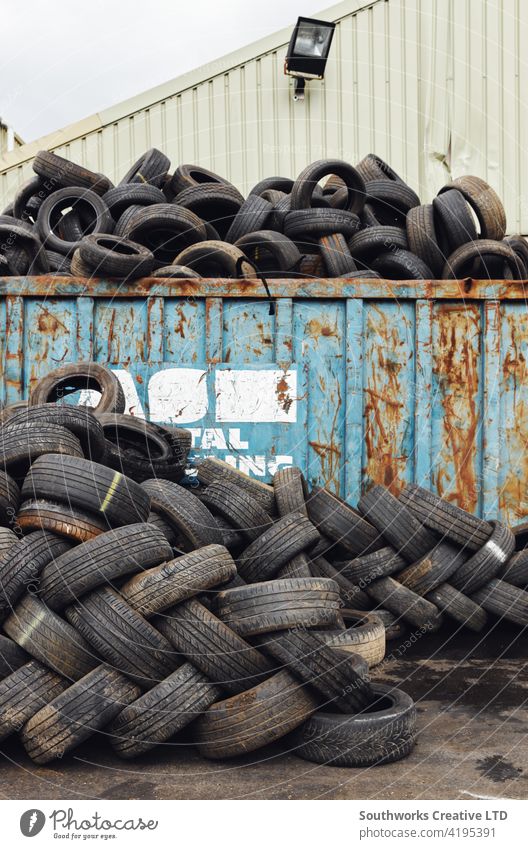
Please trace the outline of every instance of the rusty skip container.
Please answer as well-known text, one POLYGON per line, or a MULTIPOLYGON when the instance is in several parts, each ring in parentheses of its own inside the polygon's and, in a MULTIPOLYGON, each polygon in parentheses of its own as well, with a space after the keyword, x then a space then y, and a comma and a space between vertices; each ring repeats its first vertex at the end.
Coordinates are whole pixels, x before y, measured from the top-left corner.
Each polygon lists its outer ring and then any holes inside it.
MULTIPOLYGON (((302 468, 310 484, 324 484, 353 504, 372 481, 384 483, 397 493, 404 482, 413 481, 434 489, 448 499, 480 515, 517 522, 528 516, 528 373, 528 314, 523 283, 507 281, 410 281, 270 280, 271 303, 260 281, 148 279, 125 285, 117 281, 12 277, 0 279, 1 402, 12 403, 25 397, 34 381, 63 363, 91 359, 110 365, 118 374, 126 393, 128 412, 190 429, 196 456, 214 455, 265 481, 281 466, 295 464, 302 468)), ((89 391, 79 401, 89 403, 89 391)))

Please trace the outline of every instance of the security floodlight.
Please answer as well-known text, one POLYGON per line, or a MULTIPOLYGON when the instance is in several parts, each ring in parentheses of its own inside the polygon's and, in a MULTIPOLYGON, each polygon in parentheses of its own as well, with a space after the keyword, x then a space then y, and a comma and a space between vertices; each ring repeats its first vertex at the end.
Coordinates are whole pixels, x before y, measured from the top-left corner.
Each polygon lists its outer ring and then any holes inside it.
POLYGON ((326 65, 336 23, 301 17, 299 17, 291 37, 287 52, 284 69, 285 74, 296 77, 294 100, 303 99, 306 79, 323 79, 326 65))

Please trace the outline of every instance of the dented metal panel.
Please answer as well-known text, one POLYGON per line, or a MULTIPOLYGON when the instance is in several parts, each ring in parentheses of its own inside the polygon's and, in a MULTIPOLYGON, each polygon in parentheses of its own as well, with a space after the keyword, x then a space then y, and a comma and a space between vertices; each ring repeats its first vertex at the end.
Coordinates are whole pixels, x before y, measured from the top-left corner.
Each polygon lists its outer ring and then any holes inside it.
MULTIPOLYGON (((111 365, 123 383, 129 412, 190 429, 196 455, 213 454, 264 480, 279 467, 294 463, 302 468, 311 484, 325 484, 353 503, 372 481, 384 483, 396 493, 407 480, 433 487, 447 499, 483 516, 503 516, 513 523, 528 516, 528 414, 528 315, 523 284, 504 281, 426 281, 420 282, 309 280, 270 280, 271 303, 259 281, 207 280, 140 280, 131 284, 44 277, 0 279, 0 351, 3 375, 0 400, 9 404, 24 397, 37 379, 62 363, 89 358, 111 365)), ((90 392, 79 400, 90 404, 90 392)))

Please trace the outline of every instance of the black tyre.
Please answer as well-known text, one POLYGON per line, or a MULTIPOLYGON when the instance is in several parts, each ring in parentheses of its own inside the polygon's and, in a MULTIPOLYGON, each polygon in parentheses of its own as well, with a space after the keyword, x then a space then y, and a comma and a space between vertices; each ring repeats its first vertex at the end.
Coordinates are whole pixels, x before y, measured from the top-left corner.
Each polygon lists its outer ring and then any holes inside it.
POLYGON ((83 453, 79 440, 69 431, 64 428, 55 425, 42 423, 12 424, 8 422, 0 431, 0 465, 16 479, 24 478, 31 464, 43 455, 51 453, 57 456, 68 456, 74 458, 83 458, 83 453))
POLYGON ((351 238, 360 228, 360 221, 357 215, 346 210, 329 208, 320 208, 316 209, 298 209, 287 212, 284 218, 284 234, 295 241, 302 241, 306 236, 310 239, 318 239, 338 232, 346 238, 351 238))
POLYGON ((187 279, 201 279, 201 275, 192 269, 181 265, 169 265, 156 269, 151 275, 152 277, 159 278, 171 278, 176 279, 180 278, 187 279))
POLYGON ((249 193, 250 196, 257 195, 261 196, 263 192, 271 190, 279 191, 288 194, 290 193, 294 183, 292 179, 278 176, 280 177, 271 177, 265 178, 257 183, 251 190, 249 193))
POLYGON ((142 482, 154 477, 160 477, 176 481, 181 479, 185 472, 187 458, 191 445, 191 436, 189 432, 181 428, 168 429, 128 415, 114 414, 101 414, 100 419, 105 438, 105 450, 106 464, 119 471, 138 482, 142 482))
POLYGON ((499 522, 491 522, 493 532, 483 547, 457 569, 450 578, 450 583, 456 588, 468 595, 472 595, 475 591, 486 584, 499 573, 515 549, 515 538, 507 526, 499 522))
POLYGON ((272 209, 272 204, 268 201, 258 195, 250 194, 241 206, 234 219, 226 235, 225 240, 232 244, 236 244, 237 240, 250 233, 265 229, 272 209))
MULTIPOLYGON (((8 552, 9 552, 13 545, 19 541, 19 536, 8 528, 0 527, 0 562, 8 552)), ((16 520, 12 523, 16 525, 16 520)))
POLYGON ((372 270, 376 271, 382 278, 397 280, 427 280, 434 279, 434 275, 430 268, 418 257, 408 251, 397 249, 396 250, 379 254, 377 258, 372 262, 371 266, 372 270))
POLYGON ((408 250, 408 242, 405 230, 400 227, 379 225, 369 227, 354 234, 349 243, 350 252, 353 257, 363 261, 368 262, 375 259, 379 254, 396 249, 408 250))
POLYGON ((481 178, 467 175, 455 179, 440 190, 439 194, 452 189, 456 189, 461 192, 476 214, 480 224, 480 239, 503 240, 506 230, 506 217, 504 207, 496 192, 481 178))
POLYGON ((274 633, 264 639, 263 644, 269 654, 303 683, 313 688, 341 712, 353 712, 363 709, 374 699, 368 679, 368 665, 364 660, 349 652, 340 651, 329 646, 323 632, 305 631, 300 630, 274 633))
POLYGON ((237 240, 235 244, 256 266, 260 272, 269 277, 284 277, 291 276, 297 272, 301 259, 301 253, 293 241, 281 233, 264 229, 248 233, 237 240))
POLYGON ((314 576, 329 578, 335 581, 339 585, 340 599, 344 607, 365 610, 370 609, 371 605, 370 599, 363 589, 353 583, 345 576, 341 570, 337 568, 322 556, 317 556, 311 562, 311 571, 314 576))
POLYGON ((210 183, 187 188, 176 195, 175 202, 178 206, 190 210, 203 220, 213 224, 221 239, 225 239, 232 225, 244 202, 244 198, 235 187, 227 184, 210 183))
POLYGON ((156 565, 172 558, 172 549, 162 532, 149 523, 139 523, 109 531, 64 553, 49 562, 42 571, 39 587, 40 596, 50 608, 58 610, 74 602, 86 593, 102 584, 156 565))
POLYGON ((420 205, 420 200, 418 196, 409 186, 402 182, 382 179, 366 182, 366 201, 372 208, 375 216, 381 224, 389 226, 405 226, 405 218, 410 209, 420 205))
POLYGON ((33 161, 33 171, 45 182, 50 182, 53 186, 70 187, 79 187, 93 191, 98 195, 102 195, 111 189, 112 185, 108 178, 101 174, 93 172, 52 152, 44 151, 39 151, 33 161))
POLYGON ((220 618, 242 637, 253 636, 294 627, 321 628, 334 628, 343 626, 340 614, 339 587, 333 580, 324 578, 298 578, 269 581, 219 592, 216 599, 216 609, 220 618))
POLYGON ((432 202, 436 222, 442 238, 442 242, 447 246, 446 254, 450 254, 460 246, 477 239, 477 234, 474 221, 467 203, 461 192, 455 189, 450 189, 438 195, 432 202))
POLYGON ((78 251, 81 261, 98 276, 105 276, 125 278, 131 280, 143 277, 148 277, 154 268, 155 262, 154 256, 150 250, 142 245, 127 239, 104 234, 92 234, 82 238, 78 247, 78 251))
POLYGON ((108 587, 101 587, 87 596, 80 602, 66 609, 66 618, 95 649, 102 658, 116 669, 126 674, 145 688, 149 688, 172 672, 178 664, 176 656, 170 644, 163 635, 136 611, 116 592, 108 587))
POLYGON ((224 546, 211 545, 163 563, 159 566, 141 572, 130 579, 121 588, 120 593, 127 602, 142 615, 147 617, 164 610, 199 593, 204 593, 231 580, 236 574, 236 565, 224 546))
POLYGON ((66 256, 71 256, 81 243, 79 239, 71 241, 63 238, 58 227, 63 211, 70 207, 77 212, 84 224, 84 235, 91 233, 112 233, 114 226, 113 220, 103 200, 92 191, 80 188, 73 187, 60 189, 54 192, 45 199, 40 207, 38 214, 36 228, 45 250, 51 250, 66 256))
POLYGON ((255 499, 259 501, 264 510, 272 516, 276 513, 275 497, 273 487, 258 481, 239 471, 223 461, 212 458, 207 458, 196 465, 198 480, 206 486, 216 480, 223 480, 230 481, 242 488, 247 490, 255 499))
POLYGON ((450 542, 440 543, 423 558, 407 567, 395 576, 398 581, 420 595, 425 595, 433 590, 439 585, 449 580, 452 575, 467 561, 467 555, 450 542))
POLYGON ((240 755, 260 748, 281 738, 305 721, 316 708, 317 700, 288 672, 284 670, 267 679, 248 691, 213 704, 197 722, 195 736, 199 752, 206 757, 215 759, 240 755))
POLYGON ((407 624, 399 617, 397 617, 389 611, 378 608, 376 608, 375 614, 377 618, 381 620, 385 628, 385 633, 386 641, 394 640, 403 637, 407 629, 407 624))
POLYGON ((517 255, 509 245, 502 241, 495 241, 488 239, 479 239, 456 249, 447 259, 442 274, 443 279, 461 279, 466 277, 495 279, 500 278, 521 279, 523 270, 519 268, 517 255))
POLYGON ((211 483, 200 496, 200 500, 215 514, 219 514, 225 518, 233 528, 240 530, 250 541, 257 539, 261 534, 272 526, 272 519, 254 498, 245 490, 228 481, 219 480, 211 483))
POLYGON ((13 611, 4 624, 4 629, 9 636, 30 655, 70 681, 76 681, 91 670, 99 662, 96 654, 78 631, 32 595, 25 595, 13 611))
POLYGON ((306 504, 310 519, 321 532, 336 542, 348 553, 353 556, 359 556, 384 547, 383 539, 376 529, 356 511, 329 491, 321 488, 314 488, 307 499, 306 504))
POLYGON ((352 257, 345 238, 342 234, 337 233, 320 237, 318 241, 320 253, 328 276, 333 277, 340 277, 351 272, 357 271, 357 267, 352 257))
POLYGON ((57 557, 70 550, 71 544, 66 540, 48 531, 37 530, 23 538, 17 545, 10 550, 9 556, 3 558, 0 562, 0 619, 5 618, 25 591, 36 591, 40 583, 40 575, 45 566, 57 557))
POLYGON ((345 625, 345 630, 328 632, 325 637, 327 643, 330 647, 353 653, 359 656, 371 667, 376 666, 382 662, 385 656, 386 646, 386 636, 385 627, 381 619, 377 616, 377 611, 373 613, 344 608, 341 612, 345 625))
POLYGON ((377 578, 394 574, 405 568, 406 561, 390 545, 370 554, 347 561, 335 563, 335 568, 352 583, 364 587, 377 578))
POLYGON ((308 514, 306 506, 304 493, 306 484, 302 473, 297 467, 289 467, 277 471, 273 477, 273 486, 277 508, 280 517, 285 516, 292 512, 300 513, 307 516, 308 514))
POLYGON ((487 611, 499 617, 507 620, 524 628, 528 623, 528 592, 495 578, 472 594, 472 599, 487 611))
POLYGON ((138 159, 132 166, 122 179, 119 185, 121 186, 133 184, 148 184, 151 186, 160 187, 164 184, 167 173, 170 168, 170 161, 168 157, 156 148, 151 148, 138 159))
POLYGON ((307 578, 315 576, 312 566, 312 562, 308 556, 304 553, 300 553, 294 557, 279 570, 276 575, 276 579, 289 578, 307 578))
POLYGON ((120 185, 109 190, 103 197, 108 209, 116 222, 120 217, 130 206, 134 205, 139 207, 162 203, 166 203, 166 198, 161 189, 147 183, 129 183, 124 185, 120 185))
POLYGON ((148 248, 153 254, 160 267, 173 263, 176 256, 189 246, 206 239, 207 234, 204 222, 190 210, 171 204, 157 204, 139 209, 129 216, 128 209, 120 219, 116 228, 116 235, 123 236, 148 248))
POLYGON ((213 183, 221 185, 231 185, 223 177, 211 171, 200 166, 185 164, 177 167, 173 175, 170 180, 169 187, 170 194, 174 197, 184 190, 191 187, 201 185, 205 183, 213 183))
POLYGON ((267 530, 259 536, 240 554, 237 560, 238 570, 243 579, 249 582, 262 581, 273 577, 279 569, 296 555, 313 547, 319 541, 319 534, 317 530, 307 517, 299 513, 291 513, 280 519, 267 530))
POLYGON ((0 469, 0 525, 7 526, 12 524, 20 502, 20 492, 19 488, 13 479, 5 472, 0 469))
POLYGON ((100 665, 59 695, 32 717, 23 728, 21 736, 22 742, 29 756, 38 764, 44 764, 63 756, 115 718, 125 706, 136 700, 140 694, 139 688, 118 672, 104 665, 100 665))
POLYGON ((103 429, 99 421, 88 408, 81 406, 60 405, 52 403, 44 403, 37 405, 33 405, 25 409, 17 411, 9 418, 8 426, 31 424, 43 424, 57 426, 68 430, 79 440, 84 457, 101 460, 105 454, 105 443, 103 429))
POLYGON ((107 730, 112 747, 122 757, 126 759, 139 756, 159 744, 167 741, 175 734, 202 714, 211 705, 221 697, 221 689, 209 681, 205 676, 189 663, 185 663, 165 679, 129 705, 116 717, 107 730))
POLYGON ((445 253, 440 246, 434 220, 433 204, 426 204, 414 207, 408 211, 406 218, 406 231, 409 250, 423 261, 437 278, 441 276, 446 257, 445 253))
POLYGON ((358 508, 361 513, 409 563, 413 563, 420 559, 436 546, 437 540, 434 534, 422 525, 412 512, 392 495, 386 487, 374 484, 369 490, 359 501, 358 508))
POLYGON ((156 627, 167 639, 179 654, 183 655, 210 680, 216 682, 227 692, 233 694, 241 693, 256 685, 271 674, 272 664, 264 655, 247 643, 196 599, 193 598, 176 606, 153 620, 156 627))
POLYGON ((157 512, 176 529, 188 550, 192 550, 207 545, 217 544, 221 545, 223 541, 222 536, 213 516, 207 508, 194 494, 175 483, 163 480, 147 480, 140 486, 151 500, 153 509, 157 512))
POLYGON ((476 517, 456 505, 441 498, 436 494, 414 484, 407 484, 401 492, 399 500, 411 509, 418 519, 424 524, 442 536, 469 550, 478 550, 483 546, 492 534, 493 529, 490 523, 476 517))
POLYGON ((6 636, 0 634, 0 678, 5 678, 25 664, 30 660, 30 656, 17 644, 6 636))
POLYGON ((528 550, 524 550, 515 552, 513 554, 501 570, 499 574, 500 579, 525 590, 528 586, 528 550))
POLYGON ((375 581, 368 586, 367 591, 372 598, 395 615, 400 616, 412 625, 429 630, 437 630, 441 623, 441 617, 437 607, 397 581, 390 577, 385 577, 375 581))
POLYGON ((365 182, 384 179, 400 183, 404 182, 400 176, 384 161, 379 157, 371 153, 365 156, 356 166, 357 169, 365 181, 365 182))
POLYGON ((467 596, 463 594, 448 583, 443 583, 438 586, 427 595, 427 599, 437 606, 441 612, 473 631, 481 632, 488 622, 488 618, 484 609, 467 596))
POLYGON ((250 277, 254 275, 254 271, 245 254, 240 248, 218 240, 205 240, 184 249, 175 256, 174 263, 185 266, 197 271, 203 277, 221 277, 236 278, 240 276, 250 277))
POLYGON ((50 531, 55 534, 68 540, 72 543, 85 542, 108 530, 108 526, 104 519, 62 504, 41 499, 26 501, 20 506, 16 519, 17 524, 24 534, 40 530, 50 531))
POLYGON ((101 395, 101 399, 93 411, 96 415, 100 413, 113 412, 123 413, 125 408, 125 397, 120 383, 115 375, 110 369, 95 362, 79 362, 65 365, 48 373, 45 377, 40 379, 31 391, 29 405, 34 406, 43 405, 49 402, 56 402, 68 395, 81 390, 97 390, 101 395))
POLYGON ((48 454, 35 461, 26 477, 22 489, 22 499, 27 500, 42 498, 73 505, 105 518, 110 526, 117 526, 146 521, 150 511, 150 497, 140 485, 118 472, 88 460, 55 454, 48 454))
POLYGON ((346 162, 331 159, 318 161, 309 165, 300 173, 291 190, 291 209, 309 209, 312 204, 312 196, 320 180, 324 177, 330 175, 336 175, 343 180, 347 190, 347 196, 344 207, 357 215, 362 210, 365 200, 365 182, 357 170, 346 162))
POLYGON ((318 764, 346 767, 364 767, 397 761, 409 755, 416 741, 416 710, 412 699, 401 690, 383 684, 375 683, 371 686, 377 698, 369 708, 358 714, 344 715, 322 712, 315 713, 292 735, 291 742, 294 752, 305 759, 318 764))
POLYGON ((69 682, 48 669, 37 661, 31 660, 2 680, 0 684, 0 742, 14 732, 19 731, 32 716, 52 701, 69 686, 69 682))

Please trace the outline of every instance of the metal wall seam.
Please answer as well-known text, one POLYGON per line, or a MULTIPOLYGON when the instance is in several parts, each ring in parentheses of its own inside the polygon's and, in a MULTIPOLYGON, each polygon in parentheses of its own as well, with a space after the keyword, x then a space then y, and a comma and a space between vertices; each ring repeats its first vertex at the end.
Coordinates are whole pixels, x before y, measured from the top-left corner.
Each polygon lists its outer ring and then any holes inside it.
POLYGON ((501 412, 500 397, 501 375, 501 309, 499 301, 486 301, 483 306, 483 384, 482 437, 482 495, 481 502, 482 516, 493 519, 497 516, 499 500, 499 467, 501 459, 501 412))

